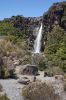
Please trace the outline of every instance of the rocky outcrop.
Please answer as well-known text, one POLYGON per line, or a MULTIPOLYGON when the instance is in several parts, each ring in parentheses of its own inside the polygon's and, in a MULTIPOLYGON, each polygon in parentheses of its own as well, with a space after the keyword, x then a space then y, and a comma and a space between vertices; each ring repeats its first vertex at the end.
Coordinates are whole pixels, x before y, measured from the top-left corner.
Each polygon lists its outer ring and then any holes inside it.
POLYGON ((35 65, 25 64, 27 65, 24 65, 16 66, 16 72, 18 72, 20 74, 26 75, 26 74, 30 75, 34 75, 38 74, 38 67, 35 65))
POLYGON ((13 16, 8 20, 14 25, 12 26, 18 29, 20 29, 20 31, 24 34, 22 35, 25 39, 26 37, 26 40, 29 46, 32 47, 33 47, 34 41, 36 36, 35 35, 34 33, 33 35, 35 28, 36 28, 40 26, 42 20, 42 16, 38 17, 26 17, 18 15, 19 16, 13 16))
POLYGON ((59 2, 61 3, 57 2, 59 3, 54 3, 49 9, 45 14, 44 12, 43 19, 43 30, 44 36, 44 40, 47 40, 47 34, 52 31, 52 30, 55 25, 58 25, 62 27, 66 30, 66 2, 59 2))

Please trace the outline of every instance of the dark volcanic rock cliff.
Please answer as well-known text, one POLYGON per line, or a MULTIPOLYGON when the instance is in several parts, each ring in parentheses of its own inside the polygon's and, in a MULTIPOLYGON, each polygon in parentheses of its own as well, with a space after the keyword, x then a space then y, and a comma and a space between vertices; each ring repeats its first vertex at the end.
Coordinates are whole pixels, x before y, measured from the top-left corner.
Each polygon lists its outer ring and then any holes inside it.
POLYGON ((14 26, 15 27, 17 27, 21 29, 21 30, 26 29, 25 33, 26 31, 26 37, 30 39, 28 39, 30 45, 34 46, 33 45, 32 43, 34 43, 35 38, 36 38, 33 33, 34 29, 39 26, 40 26, 41 21, 43 24, 43 37, 42 41, 43 39, 42 44, 42 50, 44 47, 44 41, 48 40, 47 39, 47 35, 50 31, 51 33, 51 31, 55 25, 58 25, 62 27, 66 30, 66 2, 61 2, 59 3, 55 3, 51 6, 47 12, 42 15, 44 16, 38 17, 26 17, 28 18, 24 17, 23 21, 20 21, 19 18, 21 17, 16 17, 17 20, 15 21, 14 26))
POLYGON ((40 27, 40 25, 42 21, 42 16, 40 17, 25 17, 21 16, 17 15, 19 16, 13 16, 10 18, 10 22, 14 24, 12 25, 16 28, 18 28, 22 31, 21 32, 25 34, 25 37, 29 45, 29 46, 33 47, 34 41, 36 36, 34 35, 36 34, 33 34, 35 30, 35 28, 40 27))
POLYGON ((66 30, 66 2, 62 2, 58 3, 54 3, 49 9, 45 14, 44 12, 43 19, 43 30, 45 34, 45 37, 44 37, 46 41, 47 37, 46 38, 47 35, 46 34, 52 30, 55 25, 58 25, 62 27, 66 30))

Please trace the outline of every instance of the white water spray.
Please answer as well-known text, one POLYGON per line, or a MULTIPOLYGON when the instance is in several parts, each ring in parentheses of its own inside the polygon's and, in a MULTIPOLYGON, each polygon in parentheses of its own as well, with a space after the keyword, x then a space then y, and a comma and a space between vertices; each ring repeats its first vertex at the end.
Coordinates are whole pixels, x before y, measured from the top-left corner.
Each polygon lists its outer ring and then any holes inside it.
POLYGON ((42 33, 42 22, 41 25, 39 29, 38 34, 35 41, 34 48, 34 53, 40 53, 41 45, 42 33))

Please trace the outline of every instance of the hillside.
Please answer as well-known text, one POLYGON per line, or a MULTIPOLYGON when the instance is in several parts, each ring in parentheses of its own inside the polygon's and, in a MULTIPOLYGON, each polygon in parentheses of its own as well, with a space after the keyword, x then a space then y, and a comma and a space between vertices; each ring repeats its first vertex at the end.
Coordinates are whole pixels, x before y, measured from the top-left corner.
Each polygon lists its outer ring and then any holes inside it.
MULTIPOLYGON (((35 62, 40 66, 40 70, 41 69, 50 65, 49 62, 51 62, 51 65, 56 66, 54 67, 58 66, 64 70, 66 73, 66 44, 65 46, 66 42, 66 2, 61 2, 59 3, 55 3, 51 6, 47 12, 42 15, 44 16, 36 17, 26 17, 18 15, 17 16, 13 16, 10 18, 5 18, 4 20, 0 21, 0 52, 1 65, 4 66, 9 67, 10 69, 15 67, 13 66, 15 66, 13 62, 16 60, 20 63, 18 64, 25 64, 32 63, 32 56, 31 51, 33 51, 34 42, 36 38, 37 34, 34 33, 36 33, 36 29, 38 26, 39 28, 42 21, 43 28, 42 41, 41 52, 48 58, 40 57, 39 55, 38 60, 40 60, 35 62), (60 64, 61 66, 61 67, 59 66, 60 64), (60 63, 57 63, 58 62, 60 63), (48 64, 45 64, 46 63, 48 64)), ((6 76, 8 76, 7 74, 6 76)))
POLYGON ((13 16, 10 18, 5 18, 2 20, 0 20, 0 100, 43 100, 66 100, 66 2, 56 2, 58 3, 54 3, 42 16, 36 17, 25 17, 22 15, 13 16), (34 52, 34 50, 37 46, 37 44, 39 44, 38 47, 39 48, 38 52, 34 52), (36 40, 38 41, 36 45, 36 40), (37 37, 38 35, 38 39, 37 37), (34 46, 35 44, 35 48, 34 46))

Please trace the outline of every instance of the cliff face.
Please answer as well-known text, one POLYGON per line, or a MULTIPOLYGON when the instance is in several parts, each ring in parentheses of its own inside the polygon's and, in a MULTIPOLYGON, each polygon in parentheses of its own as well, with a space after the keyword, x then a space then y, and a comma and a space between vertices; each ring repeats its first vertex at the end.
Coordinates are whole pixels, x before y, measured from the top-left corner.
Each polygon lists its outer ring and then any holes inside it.
MULTIPOLYGON (((20 35, 24 37, 25 37, 26 40, 29 45, 29 46, 33 47, 34 41, 36 37, 35 32, 35 28, 40 27, 41 21, 43 24, 43 34, 42 45, 42 49, 44 49, 44 41, 48 40, 47 39, 47 35, 50 31, 51 33, 51 31, 55 25, 59 25, 65 29, 66 31, 66 2, 62 2, 58 3, 55 3, 51 6, 47 12, 42 15, 44 16, 38 17, 30 17, 16 16, 12 16, 12 17, 8 19, 4 19, 6 23, 7 21, 9 23, 13 26, 11 27, 18 29, 20 31, 20 35)), ((18 34, 19 32, 17 33, 15 34, 18 34)))
MULTIPOLYGON (((49 9, 43 16, 43 30, 45 33, 46 34, 52 30, 55 25, 58 25, 62 27, 66 30, 66 2, 62 2, 60 3, 54 3, 49 9)), ((45 38, 46 40, 46 37, 45 38)))
POLYGON ((38 26, 39 28, 42 21, 42 16, 40 17, 30 17, 16 16, 12 16, 9 20, 12 24, 13 22, 13 27, 17 28, 22 32, 20 33, 25 34, 25 37, 29 46, 33 47, 34 41, 36 37, 35 32, 35 30, 38 26))
POLYGON ((43 14, 43 16, 36 18, 37 17, 32 18, 34 17, 30 18, 32 17, 25 18, 24 16, 24 22, 25 23, 16 21, 14 24, 15 27, 19 27, 22 31, 23 27, 25 29, 27 29, 26 36, 27 37, 29 38, 29 42, 31 42, 30 44, 31 46, 33 42, 34 43, 35 38, 36 38, 33 33, 34 29, 39 26, 40 26, 41 21, 43 24, 43 37, 42 41, 43 39, 42 44, 42 51, 44 47, 44 41, 48 40, 47 39, 47 34, 52 31, 53 27, 56 25, 58 25, 62 27, 66 30, 66 2, 61 2, 59 3, 55 3, 51 6, 47 12, 43 14))

